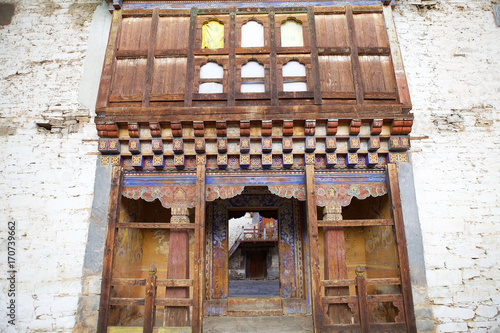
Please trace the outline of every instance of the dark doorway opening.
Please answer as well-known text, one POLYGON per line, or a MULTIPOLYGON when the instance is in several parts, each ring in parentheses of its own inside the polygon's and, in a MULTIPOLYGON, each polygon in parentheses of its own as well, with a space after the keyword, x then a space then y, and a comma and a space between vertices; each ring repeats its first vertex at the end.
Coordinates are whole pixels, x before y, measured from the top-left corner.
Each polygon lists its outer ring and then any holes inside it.
POLYGON ((232 212, 228 215, 232 217, 228 223, 230 245, 228 270, 229 287, 229 297, 273 297, 280 296, 279 276, 278 225, 278 213, 275 209, 271 211, 255 212, 232 212))

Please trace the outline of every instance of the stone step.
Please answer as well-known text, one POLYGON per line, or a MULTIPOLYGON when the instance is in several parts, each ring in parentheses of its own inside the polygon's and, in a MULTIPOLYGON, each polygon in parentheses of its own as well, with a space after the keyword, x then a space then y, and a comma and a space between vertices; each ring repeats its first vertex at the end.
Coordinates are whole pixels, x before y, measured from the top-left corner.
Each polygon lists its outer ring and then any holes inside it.
POLYGON ((231 317, 246 317, 267 316, 281 316, 283 315, 283 311, 280 307, 280 309, 276 309, 254 310, 228 310, 227 315, 231 317))
POLYGON ((281 302, 281 298, 277 297, 254 297, 250 298, 244 297, 229 297, 228 300, 228 310, 227 312, 228 316, 238 317, 242 317, 269 316, 279 316, 283 315, 283 312, 281 302))
POLYGON ((282 308, 281 297, 229 297, 227 305, 229 311, 234 310, 257 310, 278 309, 282 308))
POLYGON ((252 333, 258 332, 259 333, 306 333, 313 332, 313 323, 312 318, 309 314, 308 316, 283 316, 231 317, 227 316, 221 317, 205 317, 203 320, 203 333, 241 333, 245 332, 252 333))

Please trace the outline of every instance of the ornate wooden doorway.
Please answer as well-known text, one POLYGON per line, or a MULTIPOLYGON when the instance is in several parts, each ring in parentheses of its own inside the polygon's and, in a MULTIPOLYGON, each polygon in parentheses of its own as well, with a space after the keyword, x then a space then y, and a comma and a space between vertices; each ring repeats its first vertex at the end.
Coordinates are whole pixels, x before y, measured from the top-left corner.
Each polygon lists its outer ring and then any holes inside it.
MULTIPOLYGON (((260 295, 269 297, 268 303, 275 302, 279 305, 279 311, 274 307, 273 315, 300 314, 310 314, 307 299, 308 290, 306 279, 307 272, 305 268, 304 259, 306 254, 304 240, 305 225, 304 220, 303 203, 295 199, 282 198, 272 194, 266 187, 247 186, 240 195, 224 200, 217 200, 207 203, 206 229, 205 286, 204 316, 236 315, 230 308, 235 307, 236 301, 229 293, 228 263, 230 250, 228 242, 228 226, 227 221, 233 210, 248 211, 258 211, 262 209, 274 210, 278 221, 277 225, 276 236, 266 230, 266 236, 271 238, 265 240, 263 235, 247 235, 244 244, 246 279, 266 279, 268 273, 267 269, 271 248, 276 243, 279 253, 273 260, 279 260, 278 272, 273 273, 279 281, 280 290, 278 295, 260 295)), ((245 314, 238 310, 241 315, 245 314)))

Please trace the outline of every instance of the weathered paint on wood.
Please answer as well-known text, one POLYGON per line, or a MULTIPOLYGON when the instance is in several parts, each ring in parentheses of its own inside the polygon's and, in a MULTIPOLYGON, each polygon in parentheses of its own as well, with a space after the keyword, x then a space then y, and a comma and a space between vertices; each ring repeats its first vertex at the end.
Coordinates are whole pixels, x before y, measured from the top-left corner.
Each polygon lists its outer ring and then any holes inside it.
POLYGON ((192 321, 192 333, 201 333, 203 328, 202 323, 203 311, 202 311, 204 296, 204 276, 205 240, 205 215, 206 203, 205 199, 206 185, 206 167, 202 164, 198 164, 197 169, 196 190, 195 225, 194 270, 193 308, 192 321))
POLYGON ((101 78, 96 105, 96 107, 106 107, 108 104, 108 95, 110 94, 111 82, 113 68, 115 61, 116 43, 118 35, 120 30, 121 24, 121 10, 114 10, 113 15, 112 22, 108 40, 108 43, 106 51, 101 78))
POLYGON ((104 251, 103 272, 103 277, 101 285, 101 294, 97 332, 102 333, 106 332, 108 323, 109 313, 109 301, 111 285, 114 246, 115 240, 116 226, 119 216, 119 211, 121 196, 121 190, 123 171, 122 167, 113 167, 111 180, 110 199, 108 213, 108 226, 106 240, 106 246, 104 251))
POLYGON ((306 177, 306 191, 307 199, 306 204, 308 229, 310 249, 311 285, 312 307, 314 327, 315 332, 321 332, 323 325, 323 315, 321 303, 320 271, 319 252, 319 242, 317 222, 316 193, 315 186, 314 165, 306 165, 305 173, 306 177))
POLYGON ((397 242, 398 253, 400 264, 399 263, 402 286, 402 291, 404 303, 406 324, 407 332, 411 333, 416 332, 416 328, 415 317, 413 307, 413 301, 410 276, 409 268, 408 255, 407 251, 403 217, 401 204, 400 193, 396 164, 392 163, 387 165, 387 174, 388 190, 390 195, 391 209, 391 215, 393 219, 397 242))
POLYGON ((399 100, 403 107, 403 109, 407 114, 412 107, 409 90, 404 68, 402 57, 397 38, 396 30, 393 18, 392 10, 392 6, 383 6, 383 12, 387 34, 391 50, 391 56, 397 88, 399 100))
MULTIPOLYGON (((328 280, 347 279, 347 268, 345 252, 345 245, 344 232, 342 227, 336 227, 334 228, 328 228, 323 232, 324 254, 324 269, 325 279, 328 280)), ((327 313, 329 321, 334 324, 345 324, 350 323, 351 315, 350 311, 346 304, 339 304, 337 305, 328 305, 326 313, 327 313)), ((325 292, 326 296, 336 296, 349 295, 349 287, 326 287, 325 292)))
POLYGON ((157 288, 156 283, 157 279, 156 272, 156 267, 150 267, 149 274, 146 280, 146 289, 144 313, 143 333, 152 333, 155 323, 156 306, 155 305, 156 294, 157 288))
MULTIPOLYGON (((184 279, 189 278, 189 233, 187 230, 177 229, 170 229, 169 248, 169 257, 167 271, 167 279, 184 279)), ((170 306, 165 309, 165 316, 164 320, 165 326, 173 326, 177 327, 182 326, 191 326, 191 323, 189 319, 189 308, 178 306, 170 306)), ((184 287, 167 287, 165 293, 165 298, 189 298, 189 289, 184 287)))

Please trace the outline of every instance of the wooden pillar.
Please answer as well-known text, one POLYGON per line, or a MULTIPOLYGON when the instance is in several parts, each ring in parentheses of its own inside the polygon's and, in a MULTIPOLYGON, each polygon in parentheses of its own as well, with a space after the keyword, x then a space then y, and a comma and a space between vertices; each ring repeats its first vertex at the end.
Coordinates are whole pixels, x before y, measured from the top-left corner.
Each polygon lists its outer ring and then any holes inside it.
MULTIPOLYGON (((189 233, 187 229, 170 229, 169 250, 169 255, 167 269, 167 279, 189 279, 189 233)), ((167 306, 165 310, 164 322, 164 326, 169 327, 182 327, 191 326, 189 311, 189 307, 175 306, 167 306)), ((172 212, 171 223, 189 223, 188 209, 182 205, 172 207, 172 212)), ((189 298, 189 287, 166 287, 165 298, 189 298)))
POLYGON ((205 243, 205 212, 206 202, 205 198, 206 188, 206 169, 205 165, 198 164, 197 167, 196 194, 195 223, 195 228, 194 265, 195 263, 194 272, 193 308, 192 321, 192 333, 202 333, 202 322, 203 310, 205 271, 204 273, 205 243))
MULTIPOLYGON (((347 269, 345 251, 345 241, 343 227, 329 227, 324 229, 324 264, 325 280, 332 280, 347 279, 347 269)), ((351 312, 346 304, 329 304, 327 314, 331 324, 347 324, 351 322, 351 312)), ((342 209, 341 205, 332 203, 324 208, 324 214, 323 221, 341 221, 342 217, 341 213, 342 209)), ((325 290, 326 296, 340 296, 349 295, 349 287, 330 287, 325 290)))
POLYGON ((115 240, 116 228, 116 224, 118 221, 121 196, 121 191, 123 171, 121 167, 113 167, 112 172, 109 207, 108 212, 108 226, 106 240, 106 246, 104 251, 103 270, 103 277, 101 285, 101 292, 97 332, 102 333, 107 332, 107 328, 109 315, 109 299, 110 295, 113 261, 113 252, 115 240))
POLYGON ((367 285, 366 280, 364 276, 364 271, 359 265, 355 271, 357 276, 356 279, 356 283, 358 299, 358 306, 360 319, 359 320, 362 333, 370 333, 370 321, 369 317, 370 315, 368 306, 367 285))
POLYGON ((321 302, 321 289, 320 272, 319 249, 318 227, 317 216, 314 165, 309 163, 305 168, 306 188, 306 197, 307 217, 310 251, 311 287, 312 307, 314 327, 314 332, 321 332, 323 325, 323 316, 321 302))
POLYGON ((156 293, 156 285, 157 275, 156 277, 157 267, 152 263, 148 269, 148 277, 146 278, 146 282, 145 289, 146 287, 145 303, 144 318, 143 329, 143 333, 152 333, 154 328, 155 320, 156 309, 155 305, 156 293))
POLYGON ((387 175, 388 189, 391 205, 391 214, 394 221, 394 226, 395 230, 397 247, 401 270, 401 278, 403 299, 405 311, 405 317, 407 332, 412 333, 417 331, 413 306, 413 302, 409 268, 408 255, 406 246, 406 242, 400 194, 396 164, 390 162, 387 166, 387 175))

